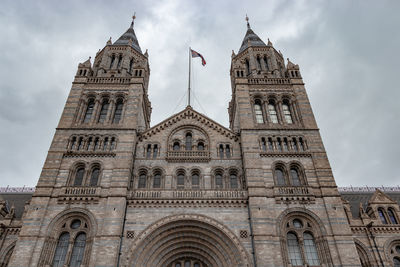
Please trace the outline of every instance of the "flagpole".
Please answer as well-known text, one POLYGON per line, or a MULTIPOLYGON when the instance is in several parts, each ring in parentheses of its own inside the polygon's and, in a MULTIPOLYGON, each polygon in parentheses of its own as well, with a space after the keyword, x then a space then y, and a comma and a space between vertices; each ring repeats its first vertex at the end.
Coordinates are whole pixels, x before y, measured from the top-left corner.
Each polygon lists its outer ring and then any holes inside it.
POLYGON ((189 71, 188 86, 188 106, 190 106, 191 92, 191 49, 189 46, 189 71))

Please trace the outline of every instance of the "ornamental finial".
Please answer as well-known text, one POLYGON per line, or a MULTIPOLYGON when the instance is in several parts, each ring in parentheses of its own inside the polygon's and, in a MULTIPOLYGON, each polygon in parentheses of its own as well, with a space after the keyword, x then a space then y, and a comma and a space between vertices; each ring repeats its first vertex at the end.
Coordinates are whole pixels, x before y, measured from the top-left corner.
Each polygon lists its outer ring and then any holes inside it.
POLYGON ((246 17, 245 20, 247 21, 247 25, 248 29, 250 29, 249 18, 246 13, 246 17))
POLYGON ((136 13, 135 11, 132 17, 132 21, 131 26, 132 28, 134 24, 134 20, 136 19, 136 13))

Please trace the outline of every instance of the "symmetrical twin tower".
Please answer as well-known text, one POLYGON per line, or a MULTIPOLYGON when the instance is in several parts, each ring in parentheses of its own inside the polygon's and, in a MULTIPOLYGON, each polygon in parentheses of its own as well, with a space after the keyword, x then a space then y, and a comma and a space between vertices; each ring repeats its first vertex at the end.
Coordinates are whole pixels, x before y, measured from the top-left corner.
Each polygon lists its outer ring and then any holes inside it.
MULTIPOLYGON (((373 239, 382 250, 375 250, 367 228, 370 222, 384 225, 379 219, 381 209, 388 222, 399 218, 399 206, 379 191, 374 198, 379 203, 360 215, 360 219, 352 218, 348 205, 338 192, 298 66, 283 58, 269 40, 266 44, 256 35, 248 23, 246 35, 236 55, 233 51, 231 69, 232 98, 229 104, 229 129, 189 107, 150 128, 151 105, 148 95, 149 75, 148 53, 141 50, 132 23, 128 30, 113 44, 110 39, 104 48, 98 52, 92 65, 90 59, 80 64, 33 197, 24 214, 22 227, 7 266, 98 266, 175 267, 358 266, 381 266, 380 261, 387 266, 394 264, 397 256, 389 253, 400 247, 391 242, 387 256, 383 256, 385 237, 373 239)), ((387 223, 397 236, 400 231, 393 224, 387 223)))

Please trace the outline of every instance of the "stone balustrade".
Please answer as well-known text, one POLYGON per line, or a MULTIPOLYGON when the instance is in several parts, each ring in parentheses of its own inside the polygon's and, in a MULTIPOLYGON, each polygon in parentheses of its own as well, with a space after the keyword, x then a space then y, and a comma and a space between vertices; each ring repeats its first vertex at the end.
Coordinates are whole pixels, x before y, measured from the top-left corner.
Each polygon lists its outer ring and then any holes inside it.
POLYGON ((278 85, 282 84, 282 85, 286 84, 290 84, 290 79, 282 78, 250 78, 252 79, 248 79, 249 84, 261 84, 263 85, 267 84, 278 85))
POLYGON ((89 83, 102 84, 129 84, 131 80, 131 78, 127 78, 111 77, 95 77, 91 78, 88 78, 87 82, 89 83))
POLYGON ((283 186, 281 187, 276 187, 275 190, 275 195, 294 195, 299 196, 310 195, 310 189, 309 191, 308 187, 302 186, 283 186))
POLYGON ((100 187, 84 186, 78 186, 74 187, 63 187, 61 190, 61 196, 96 196, 100 195, 100 191, 101 189, 100 187))
POLYGON ((211 159, 209 151, 197 151, 193 150, 185 151, 187 150, 183 151, 168 151, 167 154, 167 161, 172 162, 207 162, 211 159))

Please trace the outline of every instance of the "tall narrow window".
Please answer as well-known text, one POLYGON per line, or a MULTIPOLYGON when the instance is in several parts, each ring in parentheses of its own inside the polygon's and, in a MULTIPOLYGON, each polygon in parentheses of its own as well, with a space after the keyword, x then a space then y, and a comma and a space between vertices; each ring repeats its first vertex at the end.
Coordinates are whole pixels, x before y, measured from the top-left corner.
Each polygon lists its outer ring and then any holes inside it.
POLYGON ((112 68, 115 60, 115 55, 112 55, 111 57, 110 68, 112 68))
POLYGON ((225 148, 225 150, 226 158, 230 158, 231 156, 231 154, 230 145, 227 144, 225 148))
POLYGON ((185 261, 185 263, 184 267, 191 267, 191 262, 189 261, 185 261))
POLYGON ((267 70, 269 70, 269 68, 268 61, 266 56, 264 56, 263 60, 264 58, 264 62, 265 68, 267 70))
POLYGON ((177 183, 178 187, 183 187, 184 185, 184 177, 185 179, 184 174, 183 172, 179 172, 177 176, 177 183))
POLYGON ((299 174, 296 168, 291 168, 290 171, 292 185, 296 186, 300 186, 301 185, 300 181, 299 174))
POLYGON ((93 138, 91 137, 89 137, 87 144, 87 150, 89 150, 89 152, 92 148, 93 138))
POLYGON ((118 61, 117 68, 119 68, 122 62, 122 55, 119 55, 118 61))
POLYGON ((76 139, 76 137, 73 137, 70 144, 70 148, 71 150, 75 149, 76 139))
POLYGON ((272 138, 268 138, 268 149, 271 151, 275 150, 273 148, 273 143, 272 138))
POLYGON ((83 181, 84 173, 85 172, 84 168, 78 168, 75 175, 74 186, 81 186, 83 181))
POLYGON ((261 139, 261 146, 263 151, 266 151, 266 141, 264 137, 262 138, 261 139))
POLYGON ((283 139, 283 149, 284 151, 288 151, 288 141, 286 137, 283 139))
POLYGON ((230 188, 235 189, 239 188, 238 187, 238 183, 237 176, 235 173, 231 173, 230 176, 230 188))
POLYGON ((282 105, 283 112, 285 120, 288 124, 292 124, 293 123, 291 114, 289 106, 290 105, 286 102, 285 101, 282 105))
POLYGON ((309 266, 319 266, 320 264, 316 247, 315 243, 314 238, 310 233, 306 232, 304 234, 304 251, 306 260, 309 266))
POLYGON ((65 260, 66 260, 66 256, 69 244, 69 240, 70 236, 69 233, 65 233, 61 234, 58 240, 57 245, 54 256, 52 266, 55 267, 60 267, 64 266, 65 260))
POLYGON ((281 169, 277 168, 275 171, 275 174, 277 185, 283 186, 281 185, 286 185, 286 184, 283 171, 281 169))
POLYGON ((302 138, 300 136, 299 140, 299 144, 300 148, 301 151, 305 151, 305 145, 302 138))
POLYGON ((199 174, 197 173, 193 173, 192 176, 192 186, 194 187, 198 187, 199 185, 199 174))
POLYGON ((175 151, 179 151, 180 149, 180 143, 178 142, 174 142, 173 146, 173 150, 175 151))
POLYGON ((116 141, 114 137, 111 138, 111 143, 110 150, 114 150, 116 146, 116 141))
POLYGON ((150 159, 149 158, 151 157, 152 147, 151 149, 151 144, 148 144, 147 147, 146 154, 146 158, 150 159))
POLYGON ((219 149, 219 153, 220 159, 223 159, 224 155, 224 148, 222 144, 220 144, 219 149))
POLYGON ((378 208, 378 212, 380 219, 383 224, 388 224, 388 223, 385 216, 384 212, 382 208, 378 208))
POLYGON ((155 171, 153 182, 153 188, 160 188, 161 186, 161 174, 158 170, 156 173, 155 171))
POLYGON ((99 123, 103 123, 105 120, 107 116, 109 105, 109 103, 108 99, 104 99, 102 104, 99 117, 98 120, 99 123))
POLYGON ((215 174, 215 182, 216 188, 222 188, 223 186, 222 174, 218 172, 218 173, 215 174))
POLYGON ((187 133, 186 135, 185 144, 185 149, 188 150, 192 150, 192 135, 191 133, 187 133))
POLYGON ((298 147, 296 138, 292 138, 292 143, 293 149, 294 151, 298 151, 298 147))
POLYGON ((260 100, 256 100, 254 106, 255 116, 256 118, 256 122, 260 124, 263 123, 264 123, 263 113, 262 111, 261 102, 260 100))
POLYGON ((398 224, 395 214, 394 210, 391 208, 388 209, 388 213, 391 223, 394 224, 398 224))
POLYGON ((94 146, 93 150, 95 151, 99 149, 99 143, 100 145, 99 139, 97 136, 95 139, 94 146))
POLYGON ((268 110, 270 121, 275 124, 276 123, 278 123, 277 111, 276 110, 275 103, 272 101, 271 100, 268 104, 268 110))
POLYGON ((83 139, 81 136, 78 141, 77 150, 81 150, 83 146, 83 139))
POLYGON ((262 68, 261 61, 259 56, 258 55, 256 59, 257 61, 257 66, 260 71, 262 68))
POLYGON ((94 106, 95 104, 94 99, 90 99, 88 102, 86 111, 84 119, 84 123, 86 123, 90 122, 91 118, 93 114, 94 106))
POLYGON ((156 143, 153 148, 153 158, 157 158, 158 152, 158 146, 156 143))
POLYGON ((114 116, 113 121, 113 123, 119 123, 121 119, 122 115, 123 105, 123 101, 122 99, 118 99, 116 103, 114 116))
POLYGON ((282 151, 282 142, 280 138, 278 136, 276 144, 277 148, 278 151, 282 151))
POLYGON ((247 75, 250 75, 250 65, 248 59, 245 60, 246 67, 247 75))
POLYGON ((86 234, 84 233, 79 233, 75 239, 73 248, 71 256, 70 267, 77 267, 81 266, 83 259, 86 243, 86 234))
POLYGON ((300 250, 299 242, 297 236, 293 233, 289 232, 287 235, 287 242, 289 258, 290 262, 292 266, 303 266, 303 262, 300 250))
POLYGON ((139 175, 139 179, 138 188, 146 188, 146 173, 142 173, 139 175))
POLYGON ((134 61, 133 58, 130 60, 129 68, 129 72, 132 72, 132 69, 134 61))
POLYGON ((100 172, 100 169, 98 168, 94 168, 91 175, 90 182, 90 186, 94 186, 98 185, 99 176, 100 172))
POLYGON ((109 141, 108 137, 105 137, 103 145, 103 150, 106 151, 108 149, 109 141))

